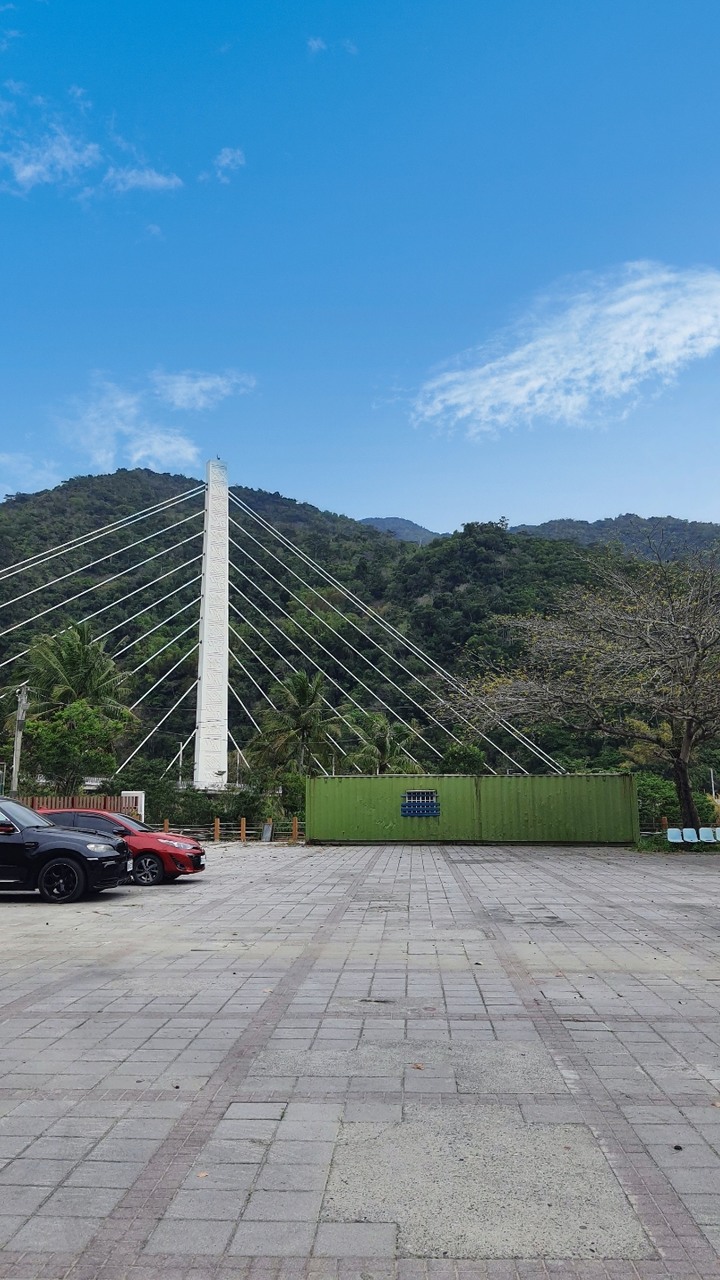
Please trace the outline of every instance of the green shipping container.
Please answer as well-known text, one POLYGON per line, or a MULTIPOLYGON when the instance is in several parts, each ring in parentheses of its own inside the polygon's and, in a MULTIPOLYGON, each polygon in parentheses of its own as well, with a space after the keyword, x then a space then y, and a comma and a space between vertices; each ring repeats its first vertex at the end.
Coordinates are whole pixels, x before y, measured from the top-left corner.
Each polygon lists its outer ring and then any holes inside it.
POLYGON ((541 843, 624 844, 639 840, 639 821, 635 780, 630 774, 580 774, 564 776, 470 776, 387 775, 379 777, 316 777, 307 780, 306 833, 308 841, 324 843, 541 843))

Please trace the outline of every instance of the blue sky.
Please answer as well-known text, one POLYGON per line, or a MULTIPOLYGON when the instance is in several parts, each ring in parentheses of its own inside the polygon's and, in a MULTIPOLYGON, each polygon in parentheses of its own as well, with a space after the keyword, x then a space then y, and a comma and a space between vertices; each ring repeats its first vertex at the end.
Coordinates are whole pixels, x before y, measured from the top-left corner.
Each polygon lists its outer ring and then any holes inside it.
POLYGON ((720 6, 705 0, 378 0, 318 2, 158 0, 0 0, 0 301, 3 335, 0 375, 0 491, 32 490, 70 475, 136 465, 200 475, 205 456, 224 456, 233 481, 280 492, 355 516, 398 513, 440 530, 505 514, 513 523, 565 516, 592 519, 625 511, 720 520, 715 468, 720 364, 720 274, 718 152, 720 6))

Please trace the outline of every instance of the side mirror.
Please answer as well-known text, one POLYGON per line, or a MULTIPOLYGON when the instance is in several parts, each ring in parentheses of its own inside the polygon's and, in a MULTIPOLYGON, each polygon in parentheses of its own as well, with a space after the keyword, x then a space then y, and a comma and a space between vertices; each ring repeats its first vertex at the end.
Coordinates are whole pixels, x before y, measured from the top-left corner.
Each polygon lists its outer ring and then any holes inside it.
POLYGON ((10 835, 15 833, 15 829, 14 825, 10 822, 0 821, 0 835, 10 835))
POLYGON ((127 833, 124 827, 115 826, 113 829, 113 833, 119 836, 125 836, 127 833))

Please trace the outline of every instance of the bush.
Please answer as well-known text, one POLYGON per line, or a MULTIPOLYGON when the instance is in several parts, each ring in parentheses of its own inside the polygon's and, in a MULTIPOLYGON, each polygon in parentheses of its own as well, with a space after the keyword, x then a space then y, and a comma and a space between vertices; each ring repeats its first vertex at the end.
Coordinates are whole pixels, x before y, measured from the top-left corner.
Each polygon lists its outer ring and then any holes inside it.
MULTIPOLYGON (((641 829, 647 831, 661 829, 663 817, 667 818, 668 824, 674 827, 683 826, 675 787, 671 780, 650 772, 639 772, 635 774, 637 786, 641 829)), ((714 825, 716 818, 715 807, 710 797, 702 793, 696 793, 695 798, 700 822, 704 825, 714 825)))

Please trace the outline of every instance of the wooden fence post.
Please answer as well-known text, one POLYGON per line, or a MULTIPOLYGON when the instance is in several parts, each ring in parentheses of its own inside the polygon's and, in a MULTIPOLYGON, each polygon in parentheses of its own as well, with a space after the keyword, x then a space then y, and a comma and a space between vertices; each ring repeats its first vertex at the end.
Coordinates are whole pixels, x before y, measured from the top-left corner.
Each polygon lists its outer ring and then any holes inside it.
POLYGON ((163 822, 163 829, 165 833, 169 832, 169 819, 165 818, 163 822))
POLYGON ((246 843, 246 819, 244 816, 240 818, 240 840, 243 844, 246 843))
POLYGON ((298 820, 297 816, 293 816, 292 821, 291 843, 297 843, 298 837, 298 820))
POLYGON ((668 820, 666 816, 661 816, 661 825, 662 829, 666 832, 668 828, 668 820))
POLYGON ((220 839, 220 821, 219 817, 214 817, 214 830, 213 837, 215 842, 218 842, 220 839))

